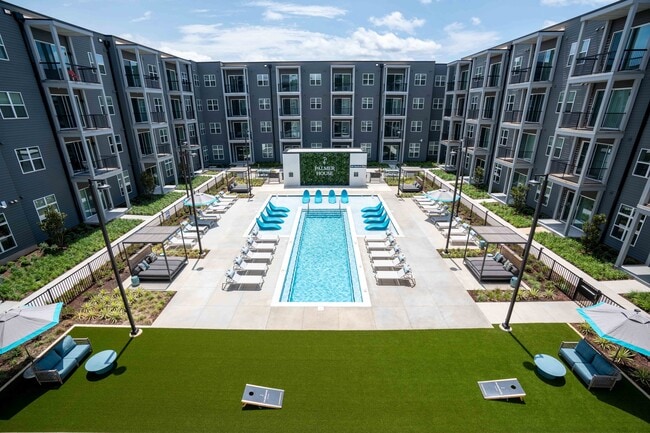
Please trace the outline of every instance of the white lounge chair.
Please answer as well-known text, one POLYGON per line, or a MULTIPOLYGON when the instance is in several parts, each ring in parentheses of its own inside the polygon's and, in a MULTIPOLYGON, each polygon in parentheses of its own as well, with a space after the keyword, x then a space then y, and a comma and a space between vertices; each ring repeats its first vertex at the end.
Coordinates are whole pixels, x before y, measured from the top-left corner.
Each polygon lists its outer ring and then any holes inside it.
POLYGON ((226 281, 222 285, 222 290, 226 290, 233 286, 255 286, 260 290, 264 280, 264 276, 260 275, 242 275, 238 273, 233 269, 229 269, 226 273, 226 281))
POLYGON ((219 214, 211 212, 208 210, 197 210, 197 215, 201 218, 206 220, 210 220, 219 221, 221 217, 219 214))
POLYGON ((401 254, 393 259, 381 260, 376 260, 370 263, 374 272, 380 269, 384 269, 395 270, 399 269, 405 265, 405 255, 401 254))
POLYGON ((217 205, 211 205, 206 208, 204 212, 209 214, 216 215, 225 213, 229 208, 229 206, 217 205))
POLYGON ((167 241, 169 245, 176 246, 183 246, 190 248, 194 247, 196 245, 197 241, 196 239, 192 239, 185 237, 184 238, 178 237, 172 237, 167 241))
POLYGON ((365 243, 372 242, 379 242, 386 241, 391 238, 393 237, 392 231, 390 229, 386 230, 385 235, 368 235, 364 237, 364 241, 365 243))
POLYGON ((259 243, 255 241, 252 237, 248 237, 247 244, 248 248, 252 251, 267 252, 275 252, 276 246, 275 244, 267 243, 259 243))
POLYGON ((391 259, 399 255, 400 251, 400 250, 399 246, 395 245, 392 250, 384 250, 380 251, 374 250, 375 251, 370 251, 369 254, 371 261, 373 261, 377 259, 391 259))
POLYGON ((246 261, 258 261, 271 262, 273 258, 273 253, 269 252, 253 252, 246 246, 240 250, 246 261))
POLYGON ((385 281, 397 282, 398 286, 403 281, 408 282, 411 287, 415 286, 415 279, 412 274, 409 266, 405 265, 404 267, 396 271, 377 271, 375 274, 377 284, 380 284, 380 282, 385 281))
POLYGON ((234 267, 238 272, 249 273, 260 273, 263 275, 265 275, 268 269, 268 264, 264 263, 253 262, 249 262, 245 261, 243 256, 239 255, 234 260, 234 267))
POLYGON ((373 242, 367 242, 366 245, 367 251, 376 250, 387 250, 392 248, 395 244, 395 239, 391 237, 387 240, 382 242, 383 241, 373 242))
MULTIPOLYGON (((186 221, 181 224, 184 233, 192 232, 196 233, 196 226, 186 221)), ((200 234, 204 234, 209 231, 210 227, 206 225, 200 225, 198 226, 200 234)))
POLYGON ((252 239, 259 243, 275 243, 275 244, 279 243, 280 239, 279 235, 263 234, 259 233, 259 231, 256 227, 252 232, 250 236, 252 239))

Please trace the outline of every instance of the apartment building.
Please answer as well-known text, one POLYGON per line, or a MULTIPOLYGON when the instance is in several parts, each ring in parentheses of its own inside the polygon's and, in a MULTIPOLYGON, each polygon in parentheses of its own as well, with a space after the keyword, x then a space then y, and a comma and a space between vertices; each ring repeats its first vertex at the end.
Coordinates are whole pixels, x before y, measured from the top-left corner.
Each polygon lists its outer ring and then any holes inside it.
POLYGON ((618 265, 622 264, 627 256, 650 265, 649 228, 643 228, 648 208, 649 151, 646 136, 650 90, 646 77, 650 36, 650 4, 640 0, 624 0, 448 64, 442 142, 446 166, 453 170, 458 165, 461 173, 486 184, 491 195, 500 201, 509 202, 512 187, 525 184, 534 176, 548 174, 547 191, 530 191, 528 197, 529 205, 543 199, 543 225, 563 236, 581 236, 583 224, 596 214, 603 213, 609 217, 603 238, 604 243, 620 251, 618 265))

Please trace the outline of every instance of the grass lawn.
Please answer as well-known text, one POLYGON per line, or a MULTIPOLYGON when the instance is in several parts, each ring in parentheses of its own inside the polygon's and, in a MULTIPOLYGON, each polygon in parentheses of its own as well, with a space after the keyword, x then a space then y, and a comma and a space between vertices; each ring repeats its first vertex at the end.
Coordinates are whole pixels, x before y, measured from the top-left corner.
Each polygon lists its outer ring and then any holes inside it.
POLYGON ((561 340, 575 340, 577 336, 567 325, 538 325, 515 325, 512 335, 496 329, 415 331, 341 331, 325 332, 293 331, 238 331, 145 329, 142 336, 129 341, 127 328, 74 328, 73 335, 90 337, 95 352, 112 347, 119 353, 117 369, 105 378, 91 380, 80 367, 59 387, 42 387, 24 380, 0 395, 0 426, 5 431, 94 431, 353 432, 647 432, 650 419, 649 401, 624 380, 612 390, 589 391, 570 371, 560 384, 546 382, 535 375, 532 357, 537 353, 556 354, 561 340), (476 381, 517 377, 527 394, 525 403, 483 400, 476 381), (242 409, 240 401, 245 383, 286 389, 283 409, 242 409))

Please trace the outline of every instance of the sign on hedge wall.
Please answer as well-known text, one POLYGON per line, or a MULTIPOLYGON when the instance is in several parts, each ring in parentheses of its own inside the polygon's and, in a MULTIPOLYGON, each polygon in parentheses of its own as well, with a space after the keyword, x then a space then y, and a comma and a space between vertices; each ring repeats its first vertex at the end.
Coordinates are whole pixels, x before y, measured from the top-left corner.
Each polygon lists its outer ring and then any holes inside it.
POLYGON ((307 186, 314 185, 349 185, 350 153, 326 153, 318 152, 316 153, 300 153, 300 175, 301 185, 307 186))

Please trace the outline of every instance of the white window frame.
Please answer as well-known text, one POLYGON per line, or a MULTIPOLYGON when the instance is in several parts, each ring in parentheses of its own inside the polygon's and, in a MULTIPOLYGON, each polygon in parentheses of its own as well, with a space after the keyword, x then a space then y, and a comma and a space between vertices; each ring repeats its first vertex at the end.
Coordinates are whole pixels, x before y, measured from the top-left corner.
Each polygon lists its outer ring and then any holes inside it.
POLYGON ((650 175, 650 148, 644 148, 640 150, 640 151, 635 164, 633 172, 632 171, 633 176, 641 177, 647 179, 650 175), (640 168, 645 170, 645 174, 637 174, 640 168))
POLYGON ((264 121, 260 121, 260 132, 263 133, 272 133, 272 121, 266 120, 262 120, 264 121))
POLYGON ((557 159, 559 159, 562 153, 563 148, 565 143, 565 137, 557 137, 554 144, 552 158, 557 159))
POLYGON ((467 123, 466 126, 466 137, 470 139, 474 138, 475 132, 475 125, 473 124, 467 123))
POLYGON ((410 131, 413 132, 422 132, 422 127, 423 121, 419 120, 415 120, 410 122, 410 131))
POLYGON ((427 73, 418 73, 414 74, 414 86, 426 86, 427 77, 427 73))
POLYGON ((313 148, 319 149, 322 148, 322 143, 320 142, 312 142, 311 144, 310 142, 310 147, 313 148))
POLYGON ((193 73, 193 78, 194 86, 196 87, 200 87, 200 80, 198 74, 194 73, 193 73))
POLYGON ((2 35, 0 35, 0 60, 8 61, 9 59, 8 53, 6 47, 2 38, 2 35))
POLYGON ((160 143, 163 144, 169 143, 169 132, 167 128, 161 128, 158 130, 160 141, 160 143))
POLYGON ((208 111, 219 111, 219 100, 217 99, 206 99, 207 112, 208 111))
POLYGON ((423 110, 424 108, 425 102, 425 98, 423 97, 415 97, 413 98, 412 99, 412 109, 415 110, 423 110))
POLYGON ((49 194, 49 195, 32 200, 37 214, 40 222, 44 221, 45 217, 45 212, 48 208, 53 207, 60 212, 57 200, 55 194, 49 194))
POLYGON ((201 99, 196 99, 196 104, 197 112, 202 112, 203 110, 203 104, 201 99))
POLYGON ((9 103, 0 104, 0 114, 3 119, 7 120, 28 119, 29 117, 27 109, 21 92, 5 91, 0 91, 0 96, 4 95, 9 103), (10 107, 13 116, 9 117, 5 117, 4 111, 1 107, 10 107), (18 107, 22 107, 25 112, 25 116, 19 116, 15 109, 18 107), (15 102, 12 98, 17 96, 20 100, 20 103, 15 102))
POLYGON ((212 147, 213 159, 218 160, 224 160, 225 158, 224 146, 222 145, 213 145, 212 147))
POLYGON ((35 172, 42 171, 46 169, 45 163, 39 146, 32 146, 28 147, 20 148, 15 149, 15 153, 20 167, 23 174, 27 174, 35 172), (22 163, 26 163, 32 168, 26 172, 22 163), (40 161, 42 168, 36 168, 35 161, 40 161), (21 155, 24 155, 28 158, 21 159, 21 155), (34 157, 37 152, 38 156, 34 157))
POLYGON ((372 97, 362 97, 362 109, 373 109, 374 103, 374 98, 372 97))
POLYGON ((205 135, 205 131, 206 131, 205 127, 205 123, 201 122, 200 124, 199 122, 199 127, 200 135, 205 135))
POLYGON ((500 134, 499 136, 499 140, 498 145, 502 146, 506 146, 508 144, 509 136, 509 129, 502 129, 500 134))
POLYGON ((18 245, 13 235, 11 228, 7 219, 4 213, 0 213, 0 227, 7 225, 6 226, 6 230, 0 230, 0 234, 5 231, 8 233, 4 236, 0 236, 0 253, 3 253, 17 247, 18 245), (14 246, 10 246, 9 248, 5 247, 5 241, 10 238, 14 246))
POLYGON ((432 103, 432 109, 436 110, 440 110, 443 109, 444 105, 444 98, 433 98, 432 103))
POLYGON ((269 85, 269 74, 257 74, 257 86, 260 87, 268 87, 269 85))
POLYGON ((428 144, 427 154, 432 157, 439 154, 440 145, 440 141, 430 141, 428 144))
MULTIPOLYGON (((614 220, 610 234, 611 237, 622 242, 626 239, 630 230, 630 226, 634 219, 636 209, 632 206, 621 203, 618 211, 614 220), (616 230, 620 230, 621 236, 614 234, 616 230)), ((645 220, 645 215, 641 214, 637 226, 633 234, 630 245, 635 246, 645 220)))
POLYGON ((153 64, 148 64, 147 67, 150 80, 151 79, 159 80, 159 75, 157 65, 153 64))
POLYGON ((369 158, 371 155, 372 147, 372 143, 360 143, 360 147, 362 151, 366 152, 369 158))
POLYGON ((221 123, 219 122, 209 122, 209 130, 210 134, 221 134, 222 132, 221 127, 221 123))
POLYGON ((188 136, 191 137, 196 137, 196 127, 194 123, 190 123, 187 125, 188 129, 188 136))
POLYGON ((123 176, 121 177, 119 176, 117 177, 120 194, 122 196, 124 196, 124 189, 122 183, 122 177, 124 178, 124 184, 126 187, 128 193, 132 193, 132 186, 129 173, 128 170, 124 170, 122 174, 123 176))
POLYGON ((413 142, 408 144, 408 158, 412 159, 419 158, 420 154, 420 147, 421 147, 419 142, 413 142))
POLYGON ((271 98, 259 98, 258 101, 259 110, 270 110, 271 108, 271 98))
POLYGON ((590 43, 590 39, 585 39, 581 42, 580 46, 580 50, 577 55, 577 60, 576 64, 584 64, 585 61, 584 58, 587 54, 589 49, 590 43), (584 59, 582 60, 578 60, 582 58, 584 59))
POLYGON ((434 132, 436 131, 440 131, 442 126, 442 120, 431 120, 430 125, 430 131, 434 132))
POLYGON ((512 73, 518 75, 520 72, 523 62, 523 56, 518 56, 513 59, 512 69, 512 73))
POLYGON ((494 183, 500 183, 500 179, 502 172, 502 166, 499 164, 495 164, 492 175, 492 179, 494 183))
POLYGON ((503 111, 512 111, 514 110, 514 106, 516 99, 516 95, 513 93, 507 95, 506 99, 505 110, 503 111))
POLYGON ((164 161, 163 166, 165 177, 172 177, 174 173, 174 161, 170 159, 168 159, 164 161))
MULTIPOLYGON (((116 148, 118 153, 122 153, 124 150, 123 144, 121 138, 122 137, 118 134, 114 134, 115 142, 115 146, 116 148)), ((167 128, 163 128, 161 129, 165 129, 167 128)))
POLYGON ((271 143, 262 143, 262 158, 269 159, 275 158, 274 157, 274 153, 273 144, 271 143))
POLYGON ((318 120, 313 120, 311 121, 310 122, 310 128, 311 132, 322 132, 322 121, 318 120))
POLYGON ((314 110, 318 109, 322 109, 322 98, 320 97, 313 97, 311 98, 310 99, 310 109, 314 109, 314 110))
POLYGON ((436 75, 435 78, 434 86, 437 87, 445 87, 446 83, 446 76, 444 75, 436 75))
POLYGON ((362 120, 361 123, 361 132, 372 132, 373 126, 373 121, 371 120, 362 120))
POLYGON ((309 77, 310 81, 310 86, 321 86, 322 84, 322 74, 320 73, 310 73, 309 77))
POLYGON ((577 51, 577 47, 578 43, 577 41, 571 43, 570 50, 567 58, 567 62, 566 67, 570 67, 573 60, 577 51))
MULTIPOLYGON (((549 182, 548 181, 544 194, 544 200, 542 204, 544 206, 548 206, 549 201, 553 186, 553 183, 549 182)), ((536 188, 535 196, 534 201, 538 203, 540 196, 540 189, 542 188, 536 188)))
POLYGON ((203 77, 204 83, 204 87, 216 87, 216 74, 204 74, 203 77))
POLYGON ((362 86, 374 86, 374 73, 362 73, 362 86))

